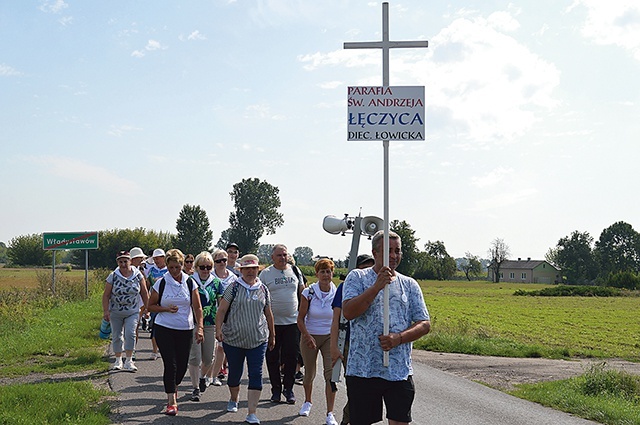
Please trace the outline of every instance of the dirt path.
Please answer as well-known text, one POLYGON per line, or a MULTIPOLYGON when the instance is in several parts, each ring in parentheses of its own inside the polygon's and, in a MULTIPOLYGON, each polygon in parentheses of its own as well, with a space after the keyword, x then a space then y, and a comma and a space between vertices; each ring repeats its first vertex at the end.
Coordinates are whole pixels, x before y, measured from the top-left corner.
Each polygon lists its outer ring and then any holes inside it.
POLYGON ((440 353, 418 350, 413 350, 413 359, 433 367, 468 379, 486 384, 492 387, 503 391, 513 389, 515 384, 526 383, 532 383, 565 379, 582 374, 592 365, 605 362, 607 368, 613 368, 640 376, 640 364, 616 359, 605 359, 556 360, 537 358, 513 358, 478 356, 461 354, 445 353, 440 353))

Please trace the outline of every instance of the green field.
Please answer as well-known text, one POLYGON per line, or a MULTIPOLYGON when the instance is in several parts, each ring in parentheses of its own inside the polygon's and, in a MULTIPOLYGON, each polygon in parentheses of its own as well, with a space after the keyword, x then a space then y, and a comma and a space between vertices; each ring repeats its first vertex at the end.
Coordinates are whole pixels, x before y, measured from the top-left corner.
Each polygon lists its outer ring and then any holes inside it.
POLYGON ((636 296, 618 297, 539 297, 513 296, 514 292, 519 289, 530 291, 545 288, 549 285, 477 282, 427 281, 421 283, 432 321, 434 336, 440 331, 466 333, 510 340, 518 343, 545 347, 565 351, 569 356, 588 357, 617 357, 635 361, 640 360, 640 321, 638 317, 640 298, 636 296))

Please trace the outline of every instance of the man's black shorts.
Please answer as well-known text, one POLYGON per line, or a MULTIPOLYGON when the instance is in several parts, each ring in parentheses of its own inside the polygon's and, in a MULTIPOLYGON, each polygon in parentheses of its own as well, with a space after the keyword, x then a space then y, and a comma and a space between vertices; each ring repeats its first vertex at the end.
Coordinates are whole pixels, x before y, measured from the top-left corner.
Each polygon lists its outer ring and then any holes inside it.
POLYGON ((388 419, 400 422, 411 422, 411 408, 415 394, 415 388, 411 375, 405 381, 388 381, 381 378, 366 378, 347 376, 346 380, 350 414, 350 425, 369 425, 382 420, 383 400, 385 405, 388 419))

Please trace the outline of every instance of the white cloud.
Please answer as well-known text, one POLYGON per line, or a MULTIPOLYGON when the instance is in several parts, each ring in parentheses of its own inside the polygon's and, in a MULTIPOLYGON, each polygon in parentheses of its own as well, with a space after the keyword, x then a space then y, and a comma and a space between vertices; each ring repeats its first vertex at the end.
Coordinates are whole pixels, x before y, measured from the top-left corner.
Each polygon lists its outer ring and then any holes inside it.
POLYGON ((334 89, 344 84, 340 81, 329 81, 321 84, 320 85, 321 88, 326 89, 334 89))
POLYGON ((5 76, 19 76, 23 74, 12 67, 5 64, 0 64, 0 77, 5 76))
POLYGON ((143 58, 146 54, 145 50, 146 51, 166 50, 168 47, 162 45, 159 41, 150 39, 151 40, 148 40, 147 44, 144 48, 144 50, 134 50, 131 54, 131 56, 138 58, 143 58))
POLYGON ((477 177, 472 177, 471 182, 475 187, 484 188, 497 185, 514 174, 513 168, 498 167, 490 172, 483 176, 477 177))
POLYGON ((164 46, 163 46, 159 41, 155 40, 149 40, 145 48, 147 51, 164 50, 168 48, 164 46))
POLYGON ((246 112, 245 117, 275 120, 279 121, 287 118, 280 114, 276 114, 272 113, 271 109, 268 105, 262 104, 254 104, 246 107, 246 112))
POLYGON ((96 191, 105 190, 112 193, 127 195, 138 192, 142 189, 136 182, 117 175, 105 168, 91 164, 79 159, 57 156, 33 156, 29 157, 24 157, 25 162, 39 165, 48 173, 53 176, 75 181, 94 186, 96 191))
POLYGON ((64 9, 68 8, 68 4, 61 0, 55 0, 51 1, 47 0, 47 1, 42 2, 39 8, 41 11, 49 13, 59 13, 64 9))
POLYGON ((312 54, 300 55, 297 58, 298 61, 307 64, 302 67, 306 70, 312 71, 320 67, 327 66, 343 65, 347 67, 355 67, 375 65, 380 63, 380 54, 379 52, 374 56, 365 51, 359 51, 337 50, 326 54, 318 52, 312 54), (359 55, 353 53, 359 53, 359 55))
POLYGON ((197 30, 195 31, 194 31, 186 38, 189 40, 206 40, 206 37, 203 35, 197 30))
POLYGON ((482 199, 476 202, 472 210, 478 212, 487 212, 493 210, 502 210, 506 207, 513 206, 525 202, 529 202, 538 192, 538 190, 534 188, 524 188, 511 191, 509 190, 505 190, 500 193, 497 193, 493 195, 482 199))
POLYGON ((455 128, 458 135, 473 140, 487 142, 508 141, 525 133, 536 121, 536 112, 554 108, 558 103, 551 95, 559 83, 559 72, 554 65, 545 61, 505 32, 517 29, 518 23, 505 13, 493 13, 488 20, 482 17, 456 19, 433 38, 427 57, 406 70, 413 74, 412 80, 426 81, 428 104, 446 111, 452 118, 447 125, 455 128))
POLYGON ((67 26, 73 23, 73 17, 71 16, 66 16, 58 20, 58 22, 62 25, 65 26, 67 26))
POLYGON ((577 0, 566 10, 570 12, 580 4, 587 9, 587 16, 582 29, 582 35, 599 45, 614 45, 619 46, 630 51, 636 60, 640 60, 640 4, 635 0, 611 0, 607 1, 597 0, 577 0))
MULTIPOLYGON (((556 67, 531 51, 508 33, 518 30, 520 25, 511 12, 494 12, 487 18, 477 16, 477 12, 461 11, 453 21, 430 40, 428 49, 396 49, 392 57, 390 81, 392 85, 425 85, 428 114, 437 121, 430 124, 448 129, 457 135, 458 139, 484 143, 508 142, 522 135, 535 124, 539 114, 557 106, 558 102, 553 96, 554 89, 559 85, 560 73, 556 67)), ((319 68, 329 66, 357 67, 368 70, 380 69, 381 55, 379 49, 362 49, 346 50, 342 49, 330 52, 301 55, 297 58, 306 70, 313 71, 319 68)), ((379 85, 380 75, 369 74, 358 79, 356 85, 379 85)))
POLYGON ((110 129, 108 132, 109 135, 117 137, 122 137, 125 133, 129 133, 135 131, 140 131, 144 129, 136 127, 129 125, 122 125, 118 126, 114 125, 111 125, 110 129))

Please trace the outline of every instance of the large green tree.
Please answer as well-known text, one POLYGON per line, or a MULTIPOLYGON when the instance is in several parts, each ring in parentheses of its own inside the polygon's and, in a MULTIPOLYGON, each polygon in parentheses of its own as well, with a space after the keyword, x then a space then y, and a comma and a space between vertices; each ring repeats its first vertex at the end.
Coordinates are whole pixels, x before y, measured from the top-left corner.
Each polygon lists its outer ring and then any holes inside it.
POLYGON ((200 206, 185 204, 180 212, 176 224, 177 233, 173 241, 173 247, 180 249, 183 253, 196 255, 203 251, 210 250, 213 234, 210 228, 210 223, 206 213, 200 206))
POLYGON ((462 260, 459 265, 459 269, 464 273, 468 281, 471 281, 471 277, 476 277, 481 274, 482 270, 482 265, 479 257, 470 253, 466 251, 465 256, 462 260))
POLYGON ((258 257, 261 264, 271 264, 272 262, 271 255, 275 244, 261 244, 258 249, 256 253, 258 257))
MULTIPOLYGON (((134 229, 119 229, 103 230, 98 232, 99 242, 99 248, 96 250, 89 250, 89 267, 94 268, 98 268, 103 267, 112 269, 116 267, 116 256, 119 251, 124 250, 129 250, 134 247, 140 247, 149 257, 154 249, 159 248, 166 250, 172 247, 172 241, 174 236, 168 232, 161 232, 139 228, 134 229)), ((85 261, 85 254, 83 250, 72 250, 71 262, 77 266, 84 267, 85 261)))
POLYGON ((18 235, 9 241, 7 256, 11 264, 23 266, 43 266, 52 264, 52 252, 48 250, 43 249, 43 234, 18 235))
POLYGON ((0 242, 0 263, 4 264, 5 263, 8 261, 7 250, 7 248, 4 242, 0 242))
POLYGON ((547 258, 561 269, 569 284, 582 284, 590 282, 597 277, 598 271, 598 266, 593 253, 593 239, 588 232, 580 232, 576 230, 569 235, 564 237, 559 240, 555 248, 548 253, 547 258))
POLYGON ((313 250, 309 247, 305 246, 303 247, 296 247, 294 250, 293 255, 298 265, 313 265, 313 250))
POLYGON ((434 260, 430 263, 433 265, 436 279, 441 280, 446 280, 451 278, 455 274, 456 268, 456 263, 454 258, 447 253, 444 243, 441 241, 433 241, 435 242, 428 241, 425 247, 426 254, 434 260))
POLYGON ((411 228, 410 224, 405 221, 393 220, 390 224, 390 230, 396 233, 400 236, 402 244, 402 259, 400 264, 397 268, 398 272, 408 276, 413 276, 418 268, 418 256, 419 250, 417 247, 417 243, 419 239, 415 237, 415 231, 411 228))
POLYGON ((509 257, 511 255, 509 246, 506 244, 502 238, 497 238, 492 241, 489 251, 488 251, 490 263, 489 267, 493 273, 493 279, 497 284, 500 280, 500 270, 502 265, 509 257))
POLYGON ((229 218, 230 227, 223 233, 216 246, 220 246, 224 239, 228 242, 235 242, 243 253, 255 253, 259 246, 259 240, 265 234, 274 234, 276 229, 284 224, 283 215, 277 211, 281 204, 278 188, 256 178, 249 178, 235 184, 230 195, 235 207, 235 211, 231 212, 229 218))
POLYGON ((637 273, 640 269, 640 234, 629 224, 620 220, 602 231, 599 239, 595 244, 595 255, 600 267, 600 270, 603 276, 607 276, 611 273, 624 272, 632 272, 637 273))

